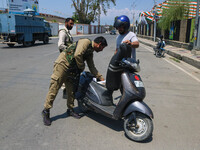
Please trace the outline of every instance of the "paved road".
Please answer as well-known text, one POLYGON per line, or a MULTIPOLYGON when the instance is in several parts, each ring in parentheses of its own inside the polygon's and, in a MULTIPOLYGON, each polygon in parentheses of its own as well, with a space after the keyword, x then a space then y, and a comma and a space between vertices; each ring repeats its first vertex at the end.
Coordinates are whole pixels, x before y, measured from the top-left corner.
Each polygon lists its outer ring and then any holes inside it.
MULTIPOLYGON (((57 47, 57 39, 53 39, 46 45, 39 43, 32 47, 26 48, 21 47, 20 45, 14 48, 9 48, 5 45, 0 45, 0 150, 47 150, 107 150, 131 150, 135 149, 140 150, 199 150, 200 146, 200 71, 197 69, 182 62, 176 62, 169 56, 162 58, 156 58, 153 54, 150 48, 141 44, 137 51, 137 56, 140 60, 141 64, 141 70, 140 74, 145 84, 147 94, 145 101, 152 109, 155 116, 154 121, 154 131, 152 139, 144 143, 139 143, 131 141, 124 136, 123 125, 123 121, 116 121, 91 112, 79 120, 67 117, 66 112, 65 101, 62 97, 62 92, 60 91, 55 101, 54 106, 51 112, 52 121, 52 126, 48 127, 44 126, 40 115, 48 89, 51 74, 53 66, 53 62, 59 54, 57 47)), ((115 48, 115 40, 116 36, 112 35, 103 35, 107 38, 109 45, 103 52, 95 55, 95 63, 100 72, 105 76, 109 60, 114 52, 115 48)), ((119 92, 115 92, 115 96, 119 96, 119 92)), ((88 37, 92 39, 97 35, 88 37)), ((75 37, 76 40, 82 37, 75 37)))

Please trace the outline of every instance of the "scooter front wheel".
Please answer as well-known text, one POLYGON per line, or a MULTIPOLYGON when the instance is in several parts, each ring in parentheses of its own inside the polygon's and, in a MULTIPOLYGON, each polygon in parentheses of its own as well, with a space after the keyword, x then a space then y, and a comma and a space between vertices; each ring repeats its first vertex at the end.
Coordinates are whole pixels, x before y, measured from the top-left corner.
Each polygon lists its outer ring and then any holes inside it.
POLYGON ((161 53, 159 49, 157 49, 155 53, 156 57, 161 57, 161 53))
POLYGON ((143 114, 139 113, 135 113, 137 114, 134 116, 136 116, 135 121, 136 119, 136 123, 135 125, 134 120, 131 120, 130 122, 130 116, 127 117, 124 122, 124 130, 127 136, 132 140, 140 142, 143 141, 147 140, 151 135, 152 137, 153 127, 153 123, 151 119, 147 116, 143 114))

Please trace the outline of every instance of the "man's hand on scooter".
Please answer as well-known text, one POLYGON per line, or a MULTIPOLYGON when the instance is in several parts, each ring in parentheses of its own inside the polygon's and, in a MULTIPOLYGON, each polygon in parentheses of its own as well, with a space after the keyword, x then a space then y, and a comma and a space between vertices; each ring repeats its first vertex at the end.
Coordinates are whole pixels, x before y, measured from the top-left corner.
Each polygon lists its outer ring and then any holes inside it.
POLYGON ((102 76, 101 78, 97 78, 97 81, 104 81, 105 80, 102 76))
POLYGON ((132 42, 129 40, 124 41, 122 42, 125 43, 129 45, 133 48, 138 48, 139 46, 139 42, 137 41, 132 42))
POLYGON ((131 41, 129 40, 127 40, 125 41, 122 42, 127 44, 130 45, 131 45, 131 41))

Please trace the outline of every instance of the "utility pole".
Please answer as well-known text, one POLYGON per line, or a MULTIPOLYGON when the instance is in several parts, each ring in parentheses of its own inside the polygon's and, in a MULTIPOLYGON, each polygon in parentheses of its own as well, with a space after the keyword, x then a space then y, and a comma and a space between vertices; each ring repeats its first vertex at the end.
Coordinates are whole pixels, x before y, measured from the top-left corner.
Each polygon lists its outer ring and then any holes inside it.
POLYGON ((98 33, 100 33, 100 12, 98 15, 98 33))
POLYGON ((134 1, 131 6, 131 9, 133 9, 133 32, 136 32, 134 30, 135 18, 135 8, 136 6, 134 1))
POLYGON ((100 24, 101 10, 101 5, 102 1, 100 0, 98 0, 97 3, 98 17, 98 33, 100 33, 100 24))
POLYGON ((156 42, 156 0, 154 0, 154 42, 156 42))
POLYGON ((198 35, 199 33, 198 28, 199 30, 199 18, 198 20, 199 16, 199 0, 197 0, 197 5, 196 14, 195 27, 194 36, 193 49, 197 49, 197 46, 199 46, 199 40, 200 40, 198 35))

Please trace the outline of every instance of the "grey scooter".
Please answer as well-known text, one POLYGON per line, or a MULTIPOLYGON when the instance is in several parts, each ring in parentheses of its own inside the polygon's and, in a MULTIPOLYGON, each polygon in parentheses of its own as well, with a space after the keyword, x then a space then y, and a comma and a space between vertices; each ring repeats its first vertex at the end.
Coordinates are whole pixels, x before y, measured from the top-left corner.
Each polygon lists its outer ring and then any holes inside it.
POLYGON ((93 75, 88 72, 83 72, 80 77, 79 86, 75 96, 78 101, 78 105, 83 112, 90 110, 96 112, 113 119, 117 120, 124 119, 124 130, 126 134, 131 140, 138 141, 143 141, 147 139, 152 136, 153 128, 153 124, 152 120, 153 116, 153 113, 149 107, 143 101, 146 94, 144 86, 140 76, 135 72, 139 71, 139 61, 136 62, 135 60, 129 57, 131 52, 131 48, 126 44, 122 44, 119 51, 112 58, 109 65, 106 78, 106 86, 102 85, 97 82, 93 81, 93 75), (113 91, 121 88, 122 95, 117 105, 114 104, 112 95, 113 91))

